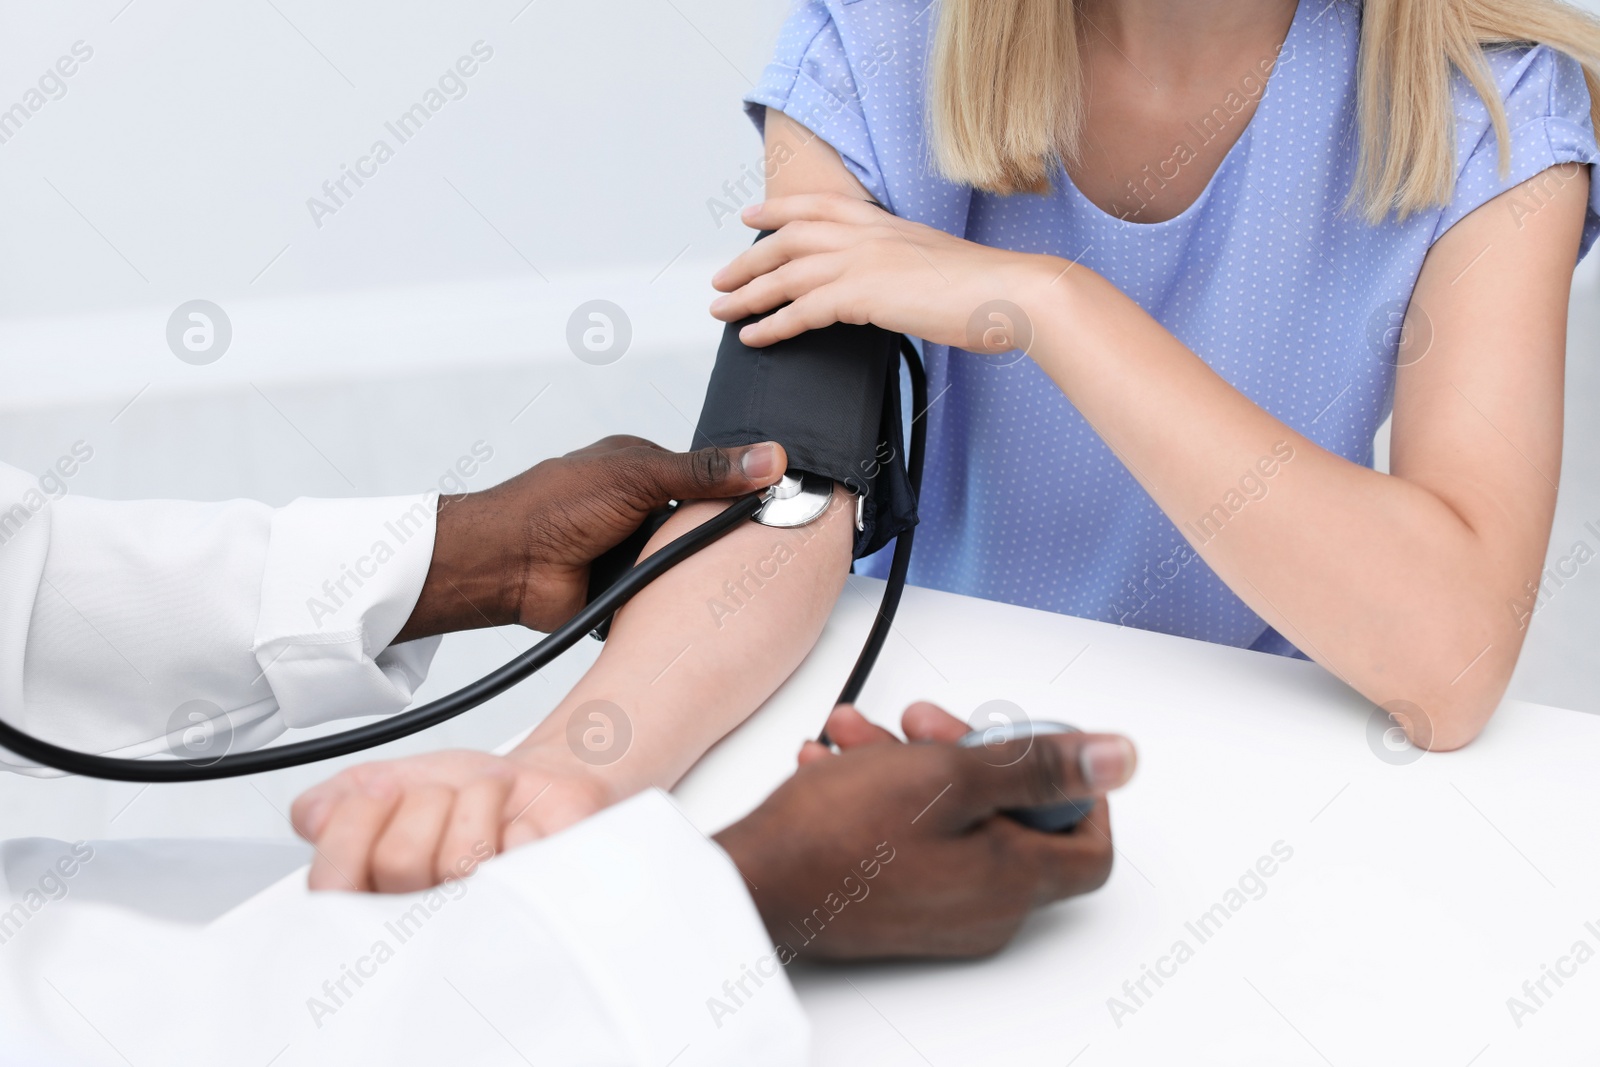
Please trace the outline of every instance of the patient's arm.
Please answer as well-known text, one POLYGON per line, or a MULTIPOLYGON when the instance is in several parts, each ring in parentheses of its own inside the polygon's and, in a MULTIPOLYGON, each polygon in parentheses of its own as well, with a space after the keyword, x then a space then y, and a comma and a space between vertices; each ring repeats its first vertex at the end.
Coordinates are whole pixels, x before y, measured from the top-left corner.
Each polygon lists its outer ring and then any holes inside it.
MULTIPOLYGON (((841 590, 850 563, 854 496, 836 487, 833 512, 807 527, 785 531, 749 523, 658 579, 617 616, 601 658, 549 718, 531 735, 519 753, 566 751, 568 721, 591 701, 605 701, 623 710, 633 731, 629 752, 597 770, 624 795, 649 785, 670 786, 716 741, 744 719, 782 683, 810 650, 841 590)), ((767 111, 768 196, 827 191, 871 198, 832 148, 780 112, 767 111)), ((651 542, 651 551, 702 521, 723 505, 704 503, 681 508, 651 542)), ((596 720, 595 742, 605 741, 603 724, 596 720)))
MULTIPOLYGON (((813 646, 844 584, 854 536, 855 497, 837 485, 830 510, 808 526, 784 530, 747 522, 656 579, 618 613, 598 661, 555 710, 505 759, 480 752, 448 751, 352 767, 296 800, 294 825, 318 847, 311 887, 412 891, 447 877, 459 862, 555 832, 644 787, 670 787, 719 739, 746 718, 788 677, 813 646)), ((870 198, 829 146, 777 112, 767 112, 768 196, 825 191, 870 198)), ((647 555, 717 512, 721 502, 685 504, 649 543, 647 555)))
MULTIPOLYGON (((719 738, 742 720, 782 682, 811 648, 839 592, 848 566, 854 515, 853 495, 836 489, 832 508, 809 526, 786 530, 745 523, 648 585, 617 615, 599 660, 565 699, 515 751, 503 758, 479 751, 451 750, 353 766, 295 800, 294 827, 316 847, 310 888, 412 892, 458 875, 489 855, 555 832, 649 785, 669 787, 719 738)), ((649 544, 647 553, 724 506, 720 503, 686 504, 649 544)))
MULTIPOLYGON (((854 496, 837 486, 829 511, 808 526, 784 530, 747 522, 653 582, 617 615, 599 660, 513 756, 572 757, 590 765, 622 796, 649 786, 671 787, 707 749, 765 701, 809 652, 840 592, 849 567, 854 515, 854 496), (629 729, 628 750, 619 750, 629 729), (620 716, 627 726, 606 722, 620 716), (583 753, 570 751, 575 740, 583 753)), ((687 504, 652 538, 647 554, 721 510, 722 503, 687 504)))

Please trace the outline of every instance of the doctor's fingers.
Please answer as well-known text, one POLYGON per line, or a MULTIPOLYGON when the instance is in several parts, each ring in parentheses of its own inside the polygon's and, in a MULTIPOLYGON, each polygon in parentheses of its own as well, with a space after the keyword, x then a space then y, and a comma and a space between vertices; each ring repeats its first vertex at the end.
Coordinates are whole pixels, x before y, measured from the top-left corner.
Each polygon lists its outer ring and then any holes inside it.
POLYGON ((902 714, 902 729, 907 739, 913 741, 925 741, 956 742, 972 729, 969 725, 937 705, 927 701, 918 701, 908 706, 902 714))
MULTIPOLYGON (((870 721, 852 704, 835 705, 825 724, 825 731, 828 737, 842 752, 865 745, 883 743, 899 743, 900 739, 889 730, 870 721)), ((969 731, 967 724, 931 702, 919 701, 908 706, 902 714, 902 728, 907 741, 955 742, 969 731)), ((808 741, 802 747, 799 761, 802 765, 835 753, 816 741, 808 741)))
POLYGON ((1113 869, 1114 851, 1107 798, 1099 797, 1093 808, 1073 830, 1063 833, 1048 833, 1030 829, 1002 817, 993 821, 1008 837, 1007 850, 1021 861, 1023 868, 1032 872, 1035 884, 1034 907, 1094 891, 1104 885, 1113 869))
POLYGON ((594 459, 595 465, 582 471, 583 481, 614 498, 633 500, 652 509, 675 500, 723 499, 762 489, 782 478, 788 459, 777 442, 763 442, 732 448, 707 447, 689 452, 675 452, 651 441, 631 435, 613 435, 565 455, 563 459, 594 459))
POLYGON ((840 749, 846 750, 868 744, 891 742, 898 743, 899 739, 890 731, 868 720, 853 704, 839 704, 832 710, 826 724, 826 730, 829 737, 840 749))
POLYGON ((309 889, 315 890, 367 891, 372 888, 369 863, 373 845, 400 800, 401 792, 396 786, 379 784, 372 789, 345 793, 335 799, 319 836, 312 841, 315 853, 308 880, 309 889))
MULTIPOLYGON (((852 704, 840 704, 835 706, 826 721, 824 729, 827 736, 841 752, 865 745, 888 743, 899 743, 899 739, 889 731, 869 721, 852 704)), ((801 766, 837 755, 832 749, 815 740, 808 740, 802 744, 796 763, 801 766)))
POLYGON ((765 442, 727 449, 711 446, 684 453, 655 449, 635 449, 598 472, 593 483, 619 499, 630 499, 651 511, 671 501, 725 499, 761 490, 781 479, 787 466, 787 455, 777 442, 765 442))

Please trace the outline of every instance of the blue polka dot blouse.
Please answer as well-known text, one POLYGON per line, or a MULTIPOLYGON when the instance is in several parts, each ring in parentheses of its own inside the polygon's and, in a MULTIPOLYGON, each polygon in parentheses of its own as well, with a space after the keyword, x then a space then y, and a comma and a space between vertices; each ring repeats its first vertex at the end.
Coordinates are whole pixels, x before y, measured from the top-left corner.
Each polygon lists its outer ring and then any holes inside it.
MULTIPOLYGON (((1239 94, 1258 93, 1259 105, 1196 203, 1171 220, 1152 224, 1111 216, 1088 201, 1064 175, 1047 195, 996 196, 942 179, 930 167, 923 82, 937 6, 926 0, 800 0, 785 24, 772 62, 745 103, 759 127, 767 106, 784 112, 831 144, 869 191, 896 214, 987 245, 1077 259, 1115 284, 1243 394, 1307 438, 1356 463, 1372 465, 1374 434, 1390 411, 1400 322, 1429 246, 1449 227, 1492 197, 1554 165, 1599 159, 1582 71, 1576 62, 1545 47, 1496 49, 1488 59, 1506 102, 1512 134, 1511 170, 1502 176, 1486 108, 1462 78, 1455 84, 1457 181, 1450 205, 1373 227, 1345 207, 1355 171, 1355 84, 1360 7, 1349 0, 1302 0, 1269 78, 1241 81, 1239 94)), ((1027 358, 989 358, 925 344, 930 396, 928 459, 911 581, 916 584, 1279 654, 1297 653, 1217 577, 1041 369, 1027 358)), ((1194 139, 1230 135, 1227 105, 1189 124, 1194 139)), ((1582 239, 1584 253, 1600 231, 1600 188, 1594 189, 1582 239)), ((1154 191, 1174 161, 1157 161, 1139 179, 1154 191)), ((888 559, 882 552, 858 568, 881 576, 888 559)))

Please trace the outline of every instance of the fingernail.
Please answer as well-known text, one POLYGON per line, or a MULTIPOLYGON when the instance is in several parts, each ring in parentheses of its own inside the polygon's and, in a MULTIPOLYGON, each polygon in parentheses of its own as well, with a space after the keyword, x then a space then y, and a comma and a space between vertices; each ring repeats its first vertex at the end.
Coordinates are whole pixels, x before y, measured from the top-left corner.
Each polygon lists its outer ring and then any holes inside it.
POLYGON ((778 452, 776 445, 768 442, 750 447, 742 456, 740 462, 741 470, 747 478, 757 481, 764 481, 777 474, 778 452))
POLYGON ((1081 774, 1086 784, 1093 790, 1103 791, 1115 788, 1125 783, 1132 775, 1136 760, 1135 750, 1131 742, 1121 737, 1107 737, 1089 740, 1080 749, 1079 761, 1081 774))
POLYGON ((762 204, 758 202, 747 205, 741 211, 741 218, 745 220, 750 220, 756 217, 761 210, 762 204))
POLYGON ((711 302, 709 309, 711 313, 715 315, 727 306, 729 298, 725 296, 720 296, 711 302))

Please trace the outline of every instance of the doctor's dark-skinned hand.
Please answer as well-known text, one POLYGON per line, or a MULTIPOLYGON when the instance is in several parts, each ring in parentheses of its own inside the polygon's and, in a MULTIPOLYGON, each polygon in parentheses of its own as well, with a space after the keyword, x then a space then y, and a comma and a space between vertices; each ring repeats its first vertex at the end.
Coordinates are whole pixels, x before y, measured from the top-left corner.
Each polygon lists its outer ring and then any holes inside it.
POLYGON ((826 729, 842 750, 838 755, 812 741, 801 751, 799 770, 753 813, 715 836, 750 882, 752 896, 771 936, 803 957, 835 960, 898 957, 964 957, 990 954, 1005 946, 1034 907, 1100 888, 1112 869, 1112 847, 1105 794, 1130 779, 1137 757, 1131 742, 1117 735, 1077 734, 1047 736, 981 749, 958 748, 954 743, 969 727, 930 703, 908 707, 901 722, 909 744, 867 721, 851 706, 836 707, 826 729), (1088 796, 1103 798, 1071 833, 1049 834, 1026 829, 999 812, 1088 796))
POLYGON ((440 499, 433 556, 420 598, 395 643, 460 630, 517 623, 546 633, 570 617, 586 603, 589 563, 631 535, 651 512, 674 500, 723 499, 760 490, 780 480, 787 463, 782 447, 769 442, 733 449, 710 448, 677 454, 636 436, 612 436, 558 459, 546 460, 504 483, 484 491, 440 499))

